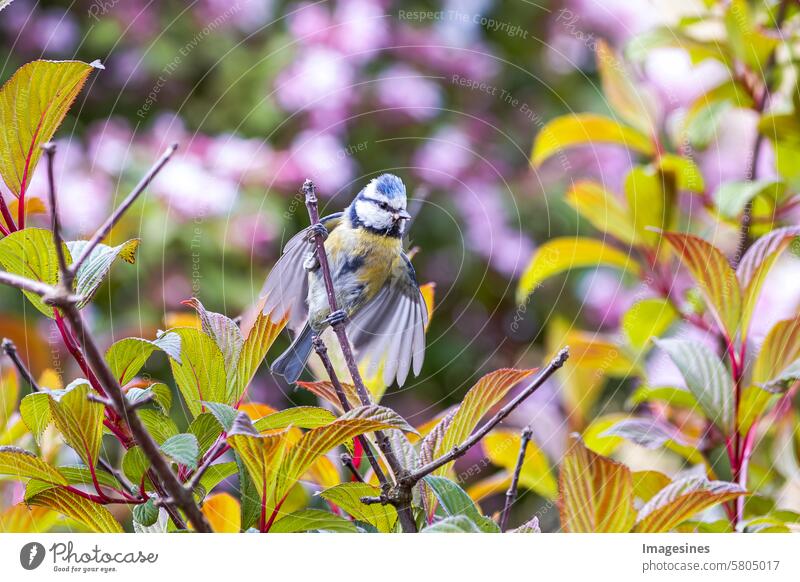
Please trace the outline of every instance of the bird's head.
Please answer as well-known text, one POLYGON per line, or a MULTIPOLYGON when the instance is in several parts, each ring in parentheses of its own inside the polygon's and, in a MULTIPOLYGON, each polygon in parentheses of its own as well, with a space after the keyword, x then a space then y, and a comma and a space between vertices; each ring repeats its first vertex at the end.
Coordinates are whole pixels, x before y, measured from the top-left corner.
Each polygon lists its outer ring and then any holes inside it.
POLYGON ((402 236, 406 220, 411 218, 406 209, 407 200, 405 187, 401 179, 391 174, 384 174, 372 180, 358 195, 351 206, 351 218, 356 225, 362 226, 374 232, 394 236, 402 236))

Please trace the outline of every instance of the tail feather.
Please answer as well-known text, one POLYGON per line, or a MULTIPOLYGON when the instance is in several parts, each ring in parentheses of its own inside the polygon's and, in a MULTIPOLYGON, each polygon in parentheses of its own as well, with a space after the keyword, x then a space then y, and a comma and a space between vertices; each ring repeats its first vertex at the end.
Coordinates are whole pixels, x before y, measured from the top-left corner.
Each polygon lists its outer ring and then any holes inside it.
POLYGON ((314 334, 307 322, 304 327, 294 340, 288 349, 274 361, 271 367, 271 371, 275 374, 283 376, 287 382, 292 383, 296 382, 299 378, 304 368, 312 349, 312 343, 314 334))

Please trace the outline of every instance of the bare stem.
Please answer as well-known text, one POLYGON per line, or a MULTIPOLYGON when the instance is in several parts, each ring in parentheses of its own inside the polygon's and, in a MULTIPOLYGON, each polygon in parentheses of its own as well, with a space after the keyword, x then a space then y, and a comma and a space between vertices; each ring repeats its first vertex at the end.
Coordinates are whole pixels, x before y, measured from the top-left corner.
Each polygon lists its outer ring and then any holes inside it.
POLYGON ((0 194, 0 212, 6 224, 6 232, 13 232, 17 230, 16 225, 8 207, 3 196, 1 191, 0 194))
POLYGON ((62 236, 57 202, 55 181, 54 174, 54 161, 56 150, 56 144, 49 142, 41 146, 47 159, 48 193, 48 200, 50 208, 51 218, 51 225, 59 267, 59 271, 62 276, 62 283, 65 288, 71 289, 73 274, 68 268, 64 251, 64 242, 62 236))
POLYGON ((43 297, 50 295, 55 290, 52 286, 28 278, 4 271, 0 271, 0 284, 4 284, 21 290, 30 292, 43 297))
POLYGON ((139 182, 129 195, 125 199, 94 234, 71 266, 71 271, 74 276, 96 246, 107 237, 110 232, 124 214, 144 191, 173 155, 177 148, 177 144, 172 144, 164 153, 139 182))
POLYGON ((185 488, 192 492, 196 488, 205 472, 210 468, 214 460, 216 460, 221 450, 227 446, 227 441, 223 439, 218 441, 214 447, 208 453, 204 461, 192 475, 186 483, 185 488))
POLYGON ((340 458, 342 465, 346 467, 357 481, 363 483, 365 482, 354 463, 353 458, 347 453, 343 453, 340 458))
POLYGON ((506 531, 511 508, 517 496, 518 487, 521 470, 524 462, 527 449, 532 436, 532 429, 528 426, 522 430, 519 452, 511 482, 509 488, 506 493, 505 502, 500 521, 500 527, 502 533, 506 531))
POLYGON ((13 341, 5 337, 2 342, 2 350, 9 357, 16 368, 25 381, 29 384, 33 392, 41 391, 41 389, 30 371, 19 357, 16 346, 13 341))

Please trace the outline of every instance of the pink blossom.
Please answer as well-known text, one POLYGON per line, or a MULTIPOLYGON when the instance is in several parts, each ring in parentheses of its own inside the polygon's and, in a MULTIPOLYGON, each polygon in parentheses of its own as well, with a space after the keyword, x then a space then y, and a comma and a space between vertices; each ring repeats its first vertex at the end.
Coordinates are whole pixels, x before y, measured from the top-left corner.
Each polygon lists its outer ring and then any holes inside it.
POLYGON ((276 81, 277 98, 282 107, 290 111, 297 111, 309 108, 325 110, 335 110, 349 102, 355 72, 351 63, 340 53, 333 50, 313 46, 303 52, 291 66, 280 73, 276 81))
POLYGON ((433 118, 438 114, 442 99, 440 90, 436 82, 422 75, 414 69, 405 65, 395 65, 384 71, 379 77, 376 91, 378 100, 381 106, 392 109, 391 115, 394 116, 400 113, 417 120, 424 120, 433 118))

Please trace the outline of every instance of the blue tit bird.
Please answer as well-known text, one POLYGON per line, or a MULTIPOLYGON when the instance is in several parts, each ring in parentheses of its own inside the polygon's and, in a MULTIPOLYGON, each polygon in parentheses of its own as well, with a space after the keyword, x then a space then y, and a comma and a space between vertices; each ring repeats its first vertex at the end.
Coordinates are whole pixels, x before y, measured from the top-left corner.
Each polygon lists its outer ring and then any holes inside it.
POLYGON ((322 228, 309 227, 292 238, 265 282, 262 292, 263 310, 273 321, 288 318, 288 327, 297 333, 291 345, 272 365, 271 370, 291 383, 297 382, 311 352, 314 338, 338 321, 349 319, 348 332, 360 368, 371 376, 383 366, 383 380, 387 386, 396 381, 402 387, 412 367, 415 377, 420 372, 424 357, 427 311, 411 262, 403 251, 403 238, 408 219, 406 189, 401 179, 391 174, 383 174, 364 187, 345 210, 321 219, 322 228), (313 245, 313 236, 319 231, 326 236, 324 246, 328 259, 339 312, 331 313, 324 282, 313 245))

